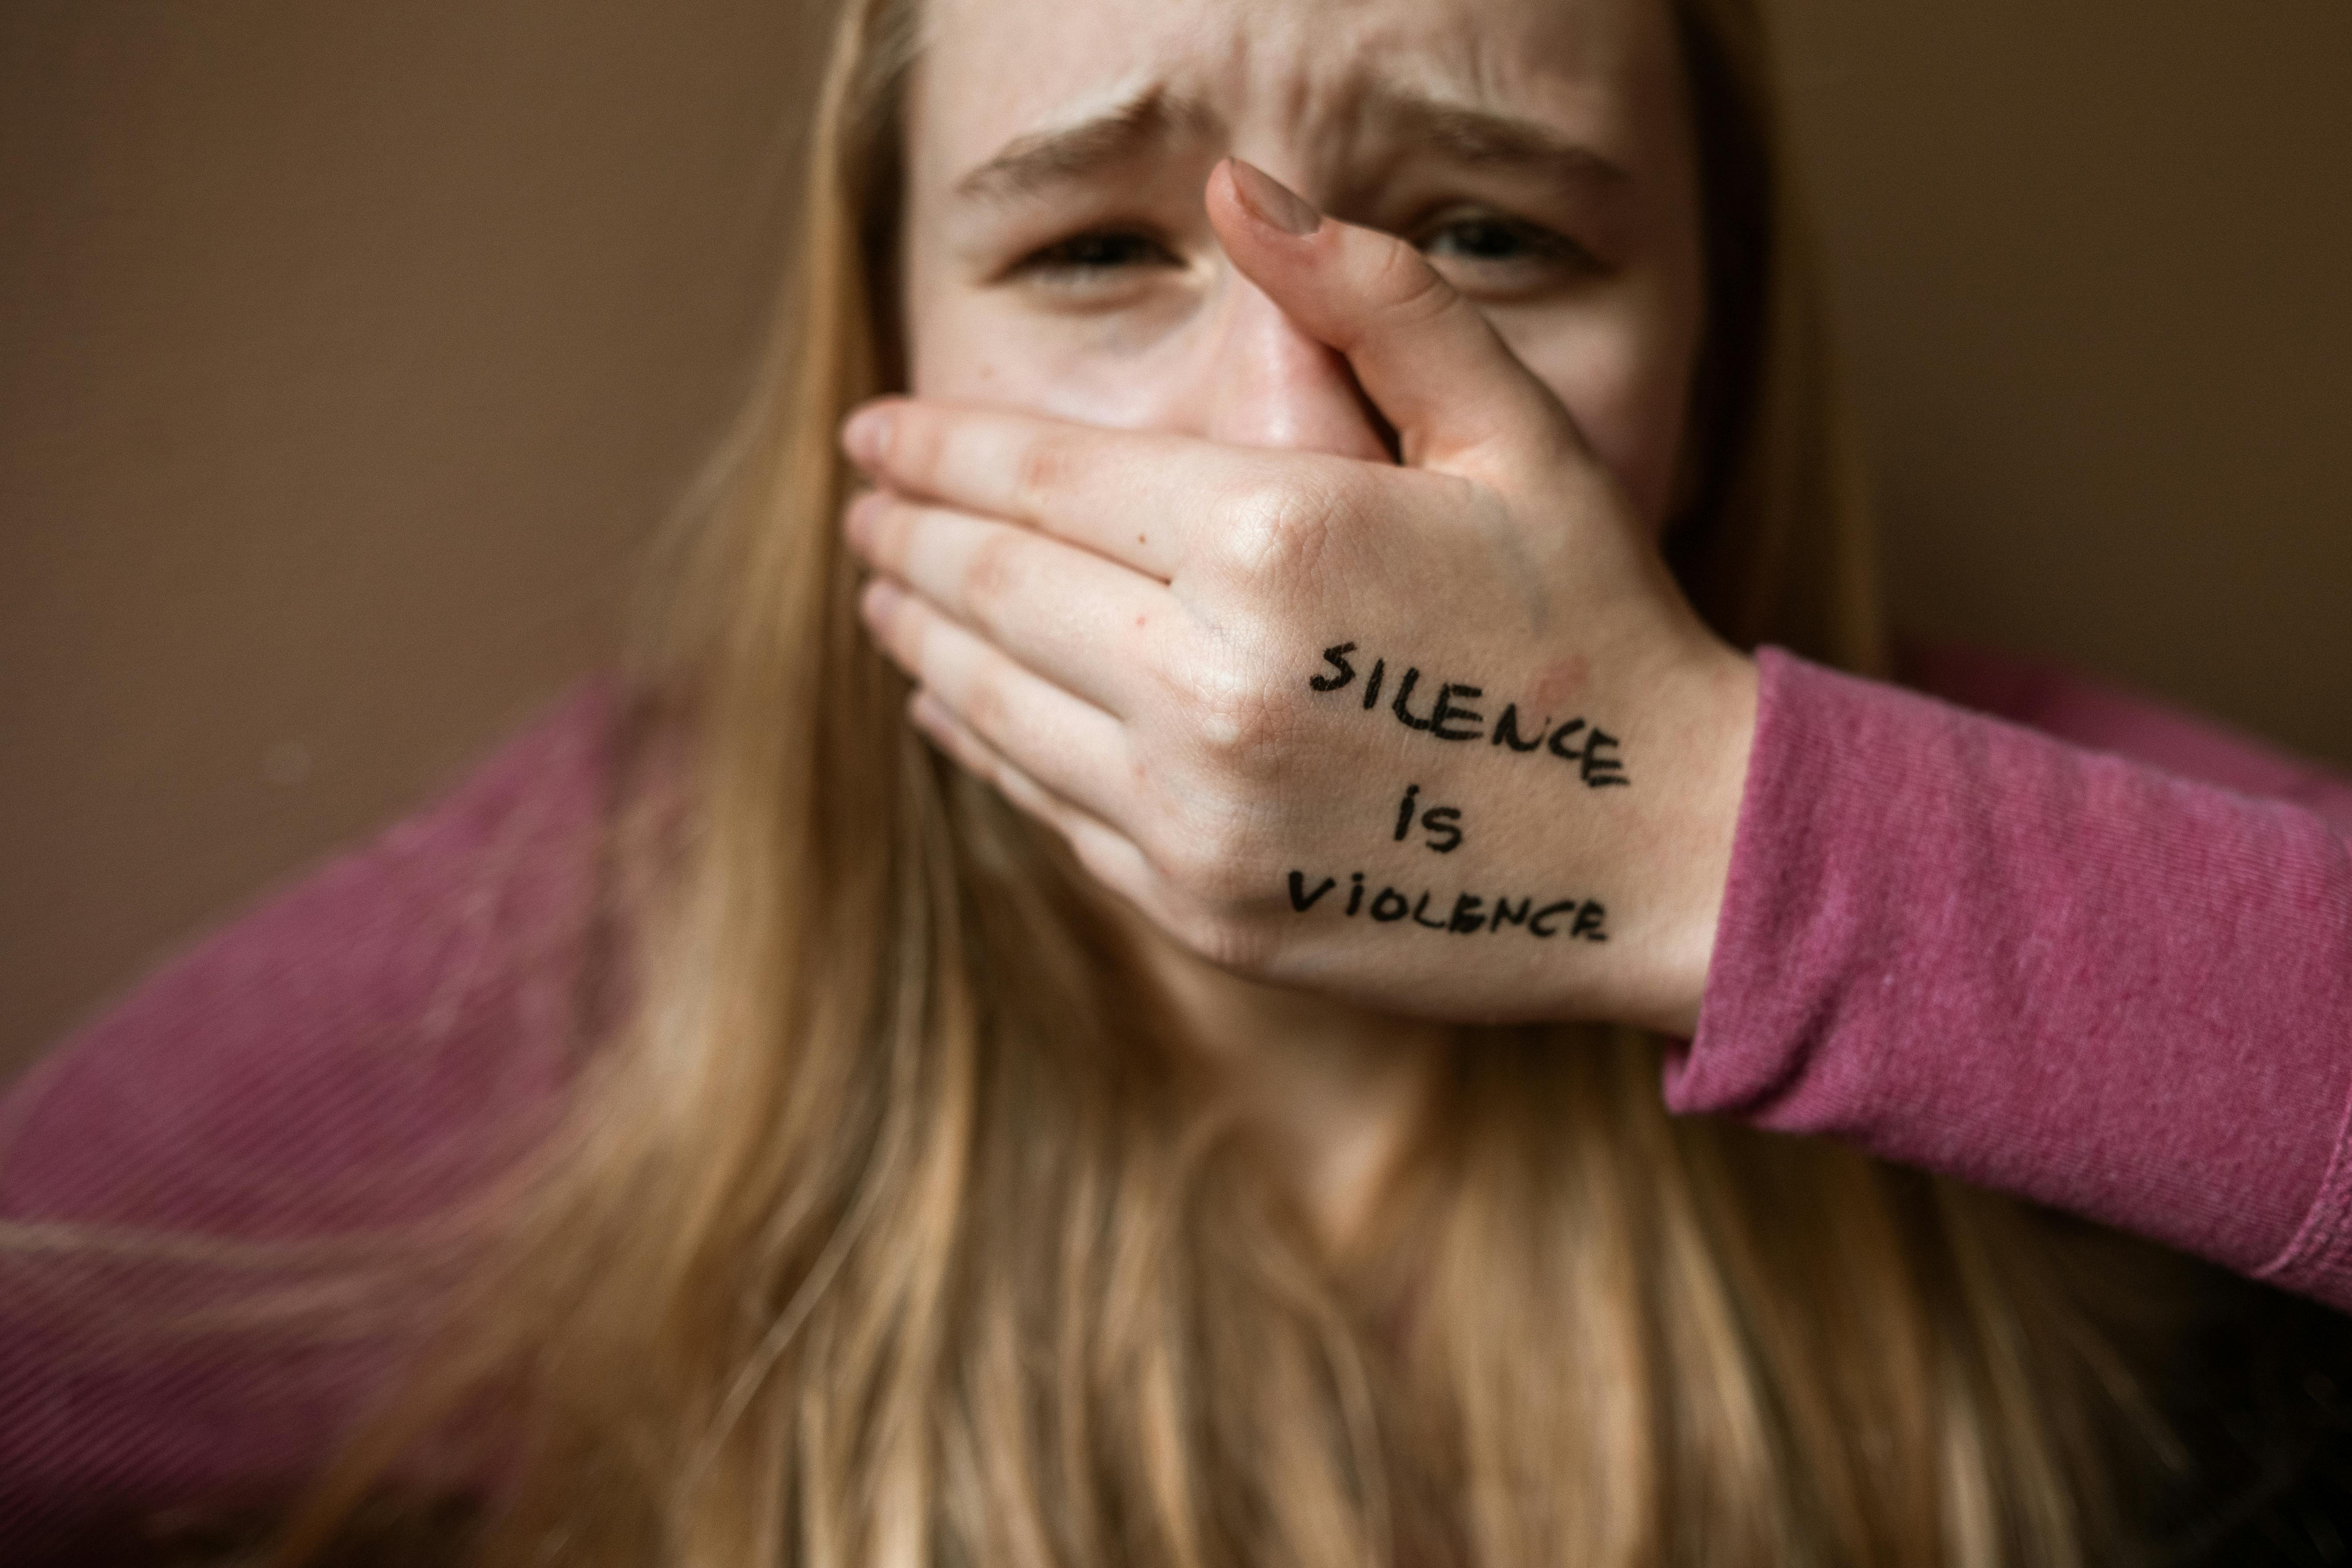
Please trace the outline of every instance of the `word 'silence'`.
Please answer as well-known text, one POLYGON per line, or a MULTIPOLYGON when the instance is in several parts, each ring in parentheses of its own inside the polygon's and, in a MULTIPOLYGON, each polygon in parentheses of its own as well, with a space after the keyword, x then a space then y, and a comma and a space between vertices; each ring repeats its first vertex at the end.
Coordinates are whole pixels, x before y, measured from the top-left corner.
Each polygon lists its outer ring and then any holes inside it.
MULTIPOLYGON (((1385 885, 1369 898, 1363 872, 1352 872, 1346 900, 1331 907, 1345 918, 1366 918, 1380 923, 1411 922, 1426 930, 1465 935, 1517 928, 1540 940, 1558 938, 1593 942, 1608 942, 1605 908, 1597 900, 1569 899, 1541 903, 1532 897, 1515 900, 1505 897, 1486 898, 1465 892, 1455 896, 1449 910, 1442 904, 1436 916, 1429 911, 1435 892, 1423 889, 1416 898, 1385 885)), ((1337 878, 1326 877, 1311 889, 1306 873, 1296 869, 1288 873, 1288 895, 1293 910, 1307 915, 1339 887, 1337 878)))
MULTIPOLYGON (((1489 727, 1484 714, 1465 703, 1484 697, 1483 687, 1458 683, 1441 683, 1425 713, 1416 713, 1413 704, 1422 671, 1409 666, 1398 679, 1389 699, 1389 712, 1405 727, 1447 742, 1482 742, 1519 753, 1542 752, 1576 765, 1582 782, 1591 789, 1631 784, 1617 750, 1620 741, 1580 716, 1553 726, 1549 714, 1529 733, 1521 731, 1517 703, 1507 705, 1489 727)), ((1353 686, 1360 674, 1348 658, 1359 646, 1351 642, 1326 648, 1321 656, 1331 672, 1309 677, 1309 688, 1319 694, 1333 694, 1353 686)), ((1385 660, 1377 658, 1364 682, 1360 706, 1368 712, 1380 706, 1387 674, 1385 660)))

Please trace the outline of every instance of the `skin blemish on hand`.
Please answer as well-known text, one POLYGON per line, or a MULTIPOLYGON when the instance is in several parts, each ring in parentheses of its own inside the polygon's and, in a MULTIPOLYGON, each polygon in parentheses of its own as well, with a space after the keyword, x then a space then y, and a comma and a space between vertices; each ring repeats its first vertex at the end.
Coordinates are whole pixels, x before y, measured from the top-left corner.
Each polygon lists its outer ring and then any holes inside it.
POLYGON ((1589 661, 1581 656, 1570 656, 1549 663, 1538 671, 1526 697, 1528 707, 1557 710, 1570 707, 1572 699, 1588 686, 1591 674, 1589 661))

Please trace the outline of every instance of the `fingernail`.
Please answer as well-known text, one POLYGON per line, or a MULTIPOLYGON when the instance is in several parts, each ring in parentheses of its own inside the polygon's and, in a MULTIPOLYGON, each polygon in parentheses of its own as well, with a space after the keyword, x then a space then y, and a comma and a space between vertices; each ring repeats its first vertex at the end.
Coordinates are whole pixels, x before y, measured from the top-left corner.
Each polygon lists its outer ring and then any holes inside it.
POLYGON ((854 415, 845 426, 842 437, 844 448, 852 458, 863 467, 872 468, 886 460, 889 451, 893 431, 893 419, 887 409, 866 408, 854 415))
POLYGON ((1261 222, 1297 237, 1314 234, 1323 219, 1316 208, 1289 188, 1257 167, 1239 158, 1230 158, 1229 163, 1236 193, 1250 214, 1261 222))

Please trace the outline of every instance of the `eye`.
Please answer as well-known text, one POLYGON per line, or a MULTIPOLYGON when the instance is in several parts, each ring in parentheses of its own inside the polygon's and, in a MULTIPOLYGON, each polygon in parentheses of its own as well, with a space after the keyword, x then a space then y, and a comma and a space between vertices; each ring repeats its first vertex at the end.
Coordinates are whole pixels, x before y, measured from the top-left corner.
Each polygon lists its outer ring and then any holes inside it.
POLYGON ((1531 292, 1548 284, 1561 283, 1604 270, 1601 262, 1584 246, 1549 228, 1492 212, 1471 212, 1443 217, 1423 226, 1412 237, 1414 244, 1468 290, 1498 293, 1531 292))
POLYGON ((1103 229, 1075 235, 1034 250, 1013 264, 1006 276, 1026 278, 1049 286, 1077 289, 1114 283, 1150 268, 1181 268, 1185 264, 1160 238, 1141 230, 1103 229))

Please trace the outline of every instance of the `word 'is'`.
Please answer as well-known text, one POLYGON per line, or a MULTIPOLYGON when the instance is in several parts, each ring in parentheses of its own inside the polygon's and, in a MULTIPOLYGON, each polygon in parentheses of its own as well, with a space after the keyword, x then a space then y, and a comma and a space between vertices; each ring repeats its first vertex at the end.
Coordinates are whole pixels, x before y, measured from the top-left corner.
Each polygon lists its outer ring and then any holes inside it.
MULTIPOLYGON (((1370 896, 1362 871, 1352 873, 1345 904, 1334 906, 1346 918, 1364 917, 1381 923, 1411 922, 1427 930, 1466 935, 1516 927, 1542 941, 1562 936, 1574 941, 1606 942, 1606 910, 1598 900, 1568 899, 1539 904, 1536 899, 1493 898, 1490 909, 1486 898, 1465 892, 1456 895, 1449 910, 1442 905, 1434 916, 1429 910, 1434 892, 1423 889, 1415 900, 1389 885, 1370 896)), ((1292 909, 1304 916, 1338 888, 1337 878, 1327 877, 1310 889, 1306 873, 1294 869, 1288 873, 1288 892, 1292 909)))
MULTIPOLYGON (((1591 788, 1630 785, 1615 737, 1579 716, 1554 726, 1549 714, 1530 733, 1521 731, 1517 704, 1506 705, 1489 729, 1483 713, 1465 704, 1484 696, 1483 687, 1456 683, 1441 683, 1425 716, 1412 707, 1422 671, 1408 666, 1396 682, 1388 709, 1402 724, 1442 741, 1465 742, 1481 741, 1521 753, 1541 751, 1577 766, 1582 782, 1591 788)), ((1332 694, 1353 686, 1360 674, 1348 657, 1358 648, 1352 642, 1328 647, 1321 656, 1331 672, 1310 677, 1308 686, 1318 693, 1332 694)), ((1364 682, 1360 706, 1368 712, 1380 706, 1387 674, 1385 660, 1377 658, 1364 682)))

